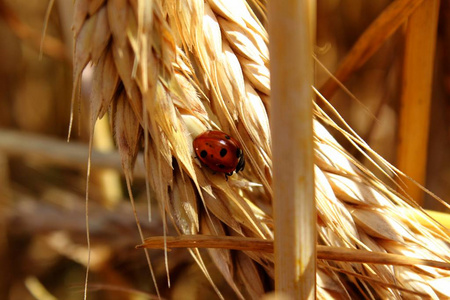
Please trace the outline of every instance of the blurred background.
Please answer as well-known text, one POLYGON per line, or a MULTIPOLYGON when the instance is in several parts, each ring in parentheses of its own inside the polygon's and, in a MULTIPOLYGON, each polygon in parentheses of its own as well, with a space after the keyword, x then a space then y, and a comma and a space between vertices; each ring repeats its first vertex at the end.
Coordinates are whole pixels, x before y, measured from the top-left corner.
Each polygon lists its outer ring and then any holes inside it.
MULTIPOLYGON (((66 143, 70 117, 72 86, 72 34, 71 29, 72 1, 56 1, 49 17, 46 37, 40 56, 41 40, 49 0, 0 0, 0 280, 0 299, 81 299, 83 290, 87 252, 86 247, 85 210, 86 171, 90 122, 88 118, 90 81, 89 70, 84 73, 80 101, 74 107, 74 124, 70 143, 66 143)), ((120 161, 114 147, 107 118, 96 125, 90 187, 90 230, 92 245, 89 299, 147 299, 155 294, 143 252, 134 248, 140 241, 120 168, 120 161)), ((378 153, 395 165, 398 142, 397 131, 403 50, 403 32, 399 29, 364 66, 353 74, 345 84, 360 102, 355 100, 339 90, 330 101, 355 130, 378 153)), ((445 200, 450 191, 450 11, 450 3, 442 0, 436 50, 426 176, 426 187, 445 200)), ((336 0, 319 0, 318 4, 316 56, 332 72, 336 70, 340 62, 361 34, 392 1, 336 0)), ((172 288, 168 291, 162 251, 150 251, 157 279, 162 295, 176 299, 182 295, 184 299, 206 299, 215 294, 199 269, 185 250, 176 250, 169 254, 172 288)), ((148 216, 142 165, 138 165, 133 188, 145 236, 162 235, 162 223, 157 205, 152 208, 152 222, 148 222, 148 216)), ((316 69, 316 86, 320 87, 328 78, 327 72, 317 64, 316 69)), ((443 206, 429 197, 425 197, 424 208, 444 211, 443 206)), ((227 298, 234 298, 218 274, 214 279, 227 298)), ((345 147, 350 145, 338 134, 337 138, 345 147)), ((357 158, 365 160, 350 147, 348 148, 357 158)))

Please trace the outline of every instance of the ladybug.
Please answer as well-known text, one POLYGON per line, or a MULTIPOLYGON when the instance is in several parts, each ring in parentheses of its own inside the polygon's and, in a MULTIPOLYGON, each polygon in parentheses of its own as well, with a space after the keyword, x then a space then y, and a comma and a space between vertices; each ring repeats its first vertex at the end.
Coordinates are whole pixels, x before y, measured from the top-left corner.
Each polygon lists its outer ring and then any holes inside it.
POLYGON ((193 147, 198 159, 212 170, 216 172, 226 173, 225 174, 226 179, 233 174, 233 172, 239 173, 237 172, 244 170, 245 162, 242 149, 241 148, 241 144, 235 139, 223 132, 219 131, 207 130, 209 131, 204 132, 195 138, 193 142, 193 147))

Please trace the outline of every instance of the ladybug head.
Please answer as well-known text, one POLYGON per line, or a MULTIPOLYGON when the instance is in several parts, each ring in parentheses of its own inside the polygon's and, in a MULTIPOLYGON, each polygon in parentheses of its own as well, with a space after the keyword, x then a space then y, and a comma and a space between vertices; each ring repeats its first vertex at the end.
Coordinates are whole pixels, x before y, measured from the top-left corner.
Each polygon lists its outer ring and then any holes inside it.
POLYGON ((240 153, 239 157, 239 161, 236 167, 235 172, 238 173, 239 171, 243 171, 245 166, 245 161, 244 156, 242 150, 239 149, 240 153))

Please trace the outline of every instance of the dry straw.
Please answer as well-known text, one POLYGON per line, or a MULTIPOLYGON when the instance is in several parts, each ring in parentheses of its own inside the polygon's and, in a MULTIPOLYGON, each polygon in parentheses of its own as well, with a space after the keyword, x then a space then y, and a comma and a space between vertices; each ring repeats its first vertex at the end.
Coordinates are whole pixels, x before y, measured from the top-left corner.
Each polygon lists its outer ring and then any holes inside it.
POLYGON ((271 63, 271 126, 273 145, 273 184, 274 194, 273 203, 274 235, 275 292, 293 299, 314 299, 316 294, 316 225, 317 219, 315 202, 313 112, 312 98, 313 72, 313 50, 315 38, 315 1, 293 1, 281 4, 271 0, 268 7, 271 63))
MULTIPOLYGON (((94 79, 91 97, 91 119, 93 124, 108 111, 128 184, 132 182, 132 172, 138 152, 143 150, 149 183, 164 213, 168 216, 181 236, 203 235, 226 236, 273 241, 273 233, 271 205, 272 157, 269 121, 270 95, 268 41, 267 33, 250 7, 263 11, 259 1, 181 0, 152 1, 136 0, 75 0, 74 30, 75 39, 74 66, 75 83, 79 85, 81 73, 89 62, 94 66, 94 79), (192 141, 199 132, 214 128, 227 132, 242 143, 247 161, 246 171, 227 180, 200 165, 194 158, 192 141)), ((435 299, 449 297, 450 271, 417 264, 422 259, 449 263, 449 232, 422 212, 417 210, 418 218, 403 218, 404 209, 412 209, 410 204, 392 191, 345 151, 328 132, 325 126, 340 127, 316 105, 314 126, 315 142, 315 163, 318 242, 325 246, 364 250, 364 255, 351 254, 340 260, 333 256, 320 256, 317 272, 317 297, 322 298, 402 298, 427 296, 435 299), (395 258, 382 261, 365 260, 368 251, 375 255, 390 254, 417 258, 409 264, 395 265, 395 258), (349 262, 350 257, 359 263, 349 262)), ((231 247, 209 249, 209 255, 240 299, 258 299, 271 288, 264 285, 274 274, 273 254, 263 251, 232 251, 231 247)), ((211 282, 202 257, 197 248, 191 248, 190 252, 211 282)), ((341 130, 356 146, 372 155, 363 142, 353 135, 341 130)), ((378 159, 383 169, 392 168, 378 159)), ((168 240, 161 238, 163 247, 168 247, 168 240)))

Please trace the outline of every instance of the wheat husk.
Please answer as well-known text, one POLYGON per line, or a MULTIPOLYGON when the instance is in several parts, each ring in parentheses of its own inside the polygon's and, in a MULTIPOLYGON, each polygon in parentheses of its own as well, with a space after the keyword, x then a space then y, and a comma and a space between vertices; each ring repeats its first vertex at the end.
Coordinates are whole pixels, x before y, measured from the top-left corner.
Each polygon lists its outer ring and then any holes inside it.
MULTIPOLYGON (((180 235, 206 234, 220 236, 228 235, 273 240, 273 223, 270 206, 272 199, 272 169, 269 121, 270 107, 269 64, 266 32, 245 1, 177 1, 109 0, 99 1, 75 0, 74 23, 75 53, 74 57, 75 99, 82 71, 89 62, 94 66, 91 118, 94 122, 109 110, 116 140, 127 179, 131 182, 132 172, 138 151, 144 151, 149 184, 160 204, 162 214, 167 214, 180 235), (195 160, 191 143, 197 134, 208 129, 221 129, 240 141, 243 146, 247 164, 245 171, 226 180, 222 174, 214 174, 195 160)), ((403 255, 449 263, 449 232, 405 198, 396 194, 344 150, 330 134, 324 125, 338 127, 330 117, 316 106, 315 139, 316 196, 318 216, 319 245, 403 255), (413 209, 421 217, 404 219, 404 209, 413 209), (427 219, 428 226, 421 225, 427 219)), ((450 297, 450 293, 444 287, 450 275, 446 269, 420 268, 413 264, 400 266, 332 260, 319 259, 317 275, 317 297, 322 299, 360 297, 365 298, 450 297)), ((232 252, 226 249, 209 249, 210 256, 239 299, 257 298, 272 288, 264 283, 273 276, 273 255, 262 251, 232 252)), ((214 285, 199 251, 194 248, 189 250, 201 269, 214 285)), ((368 154, 374 154, 351 133, 340 131, 368 154)), ((378 158, 379 167, 390 172, 394 169, 378 158)))

